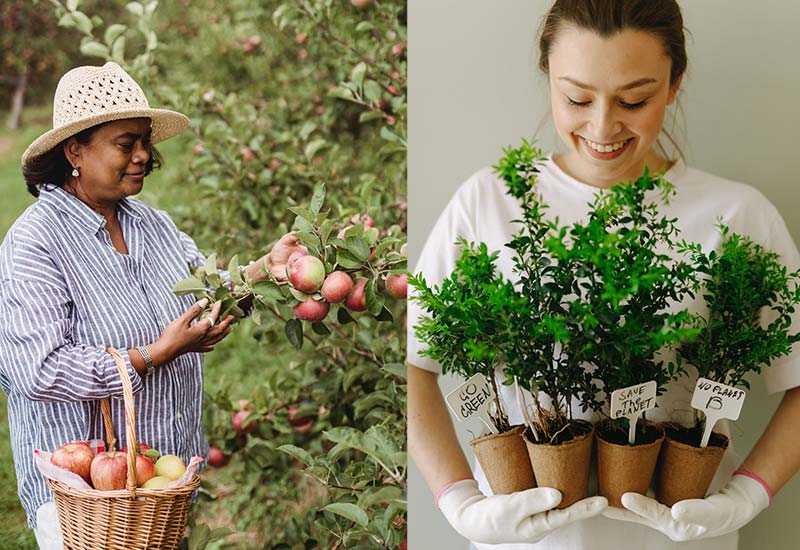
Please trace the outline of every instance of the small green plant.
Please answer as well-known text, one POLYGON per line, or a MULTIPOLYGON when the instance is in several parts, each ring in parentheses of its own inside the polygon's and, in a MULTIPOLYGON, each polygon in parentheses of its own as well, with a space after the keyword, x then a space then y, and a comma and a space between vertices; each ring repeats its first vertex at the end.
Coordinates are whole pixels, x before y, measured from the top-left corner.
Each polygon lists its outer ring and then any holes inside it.
MULTIPOLYGON (((697 368, 699 376, 731 386, 742 386, 749 389, 749 383, 744 377, 751 372, 759 373, 774 360, 790 353, 794 343, 800 340, 800 333, 790 334, 793 313, 800 300, 800 271, 789 272, 777 253, 771 252, 742 235, 730 232, 730 228, 720 223, 718 227, 722 235, 721 250, 704 253, 700 245, 695 243, 681 243, 681 249, 690 255, 695 270, 703 276, 695 283, 695 291, 701 292, 708 310, 706 315, 694 316, 699 336, 680 345, 678 351, 683 359, 697 368)), ((703 433, 703 420, 699 411, 695 411, 695 427, 699 434, 703 433)))
POLYGON ((506 385, 517 382, 533 396, 536 420, 529 422, 535 440, 553 443, 574 438, 572 402, 577 398, 583 400, 583 409, 590 407, 585 398, 596 394, 591 372, 584 368, 583 359, 593 340, 591 329, 586 327, 586 309, 582 301, 575 299, 579 294, 579 279, 574 259, 566 255, 556 256, 562 249, 567 229, 559 226, 558 219, 547 219, 545 215, 546 206, 536 191, 536 177, 542 157, 541 151, 524 139, 521 147, 504 149, 504 155, 495 168, 496 173, 506 182, 508 193, 518 199, 523 211, 523 217, 515 221, 523 227, 506 246, 514 251, 514 270, 519 275, 516 298, 508 301, 508 331, 501 347, 505 362, 506 385), (544 407, 539 398, 539 391, 550 397, 551 407, 544 407))
POLYGON ((507 319, 509 304, 515 302, 516 296, 513 286, 497 273, 496 260, 499 252, 489 253, 485 243, 474 244, 460 238, 458 242, 462 249, 462 254, 453 271, 439 286, 430 287, 421 274, 410 276, 409 283, 417 292, 410 298, 418 302, 427 315, 421 318, 415 329, 415 335, 428 346, 422 354, 440 363, 444 373, 451 373, 466 378, 481 374, 488 379, 495 392, 494 411, 490 411, 490 416, 501 434, 511 428, 500 401, 494 374, 495 369, 503 362, 500 346, 507 338, 507 319))

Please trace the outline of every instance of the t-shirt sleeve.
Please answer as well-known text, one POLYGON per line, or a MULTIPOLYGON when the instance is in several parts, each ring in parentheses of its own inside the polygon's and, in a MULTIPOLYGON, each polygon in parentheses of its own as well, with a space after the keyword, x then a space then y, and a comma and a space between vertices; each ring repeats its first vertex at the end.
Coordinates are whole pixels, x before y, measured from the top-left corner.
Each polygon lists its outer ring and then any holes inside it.
MULTIPOLYGON (((475 214, 476 188, 478 184, 477 174, 465 182, 455 193, 438 219, 424 245, 414 272, 423 275, 429 287, 440 284, 454 270, 456 261, 461 256, 461 248, 456 244, 457 238, 462 237, 469 241, 476 241, 475 214)), ((420 354, 427 346, 418 340, 415 334, 415 326, 425 314, 411 295, 408 301, 407 342, 407 362, 411 365, 433 372, 441 373, 440 363, 420 354)))
MULTIPOLYGON (((776 393, 800 386, 800 343, 795 343, 790 354, 776 359, 770 366, 763 370, 763 374, 766 387, 769 393, 776 393)), ((800 269, 800 254, 780 213, 775 208, 774 219, 771 225, 767 245, 768 249, 779 254, 782 261, 790 273, 800 269)), ((800 332, 800 306, 793 315, 791 333, 800 332)))

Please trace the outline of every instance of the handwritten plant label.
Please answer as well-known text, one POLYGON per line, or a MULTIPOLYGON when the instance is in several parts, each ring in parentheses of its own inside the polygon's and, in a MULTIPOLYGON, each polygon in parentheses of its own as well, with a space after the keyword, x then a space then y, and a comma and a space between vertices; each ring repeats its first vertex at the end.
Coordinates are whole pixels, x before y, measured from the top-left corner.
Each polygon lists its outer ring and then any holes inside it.
POLYGON ((701 377, 697 382, 691 402, 692 407, 704 412, 706 419, 705 429, 701 443, 701 447, 706 447, 713 429, 717 421, 722 418, 737 420, 740 414, 746 395, 744 390, 709 380, 701 377))
POLYGON ((616 419, 626 417, 629 419, 629 444, 635 443, 636 426, 639 416, 646 411, 655 408, 656 404, 657 386, 656 381, 649 381, 644 383, 620 389, 611 393, 611 418, 616 419))
POLYGON ((470 419, 477 418, 493 433, 498 433, 489 414, 489 409, 495 397, 493 389, 484 375, 476 374, 446 396, 446 401, 452 412, 462 423, 470 419))

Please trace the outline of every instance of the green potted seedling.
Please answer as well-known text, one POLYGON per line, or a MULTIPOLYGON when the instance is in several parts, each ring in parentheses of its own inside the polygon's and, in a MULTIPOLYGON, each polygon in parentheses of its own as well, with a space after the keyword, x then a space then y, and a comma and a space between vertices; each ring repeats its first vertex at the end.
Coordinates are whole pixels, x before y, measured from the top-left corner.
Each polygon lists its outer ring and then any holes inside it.
MULTIPOLYGON (((541 486, 554 487, 562 492, 561 508, 565 508, 587 496, 593 437, 593 424, 573 417, 573 401, 596 394, 591 373, 584 368, 582 358, 593 343, 593 331, 586 323, 586 312, 581 301, 574 299, 578 291, 579 280, 574 260, 561 253, 567 229, 558 227, 558 220, 545 219, 545 208, 536 191, 536 176, 542 156, 540 151, 524 140, 520 148, 507 148, 495 170, 506 183, 509 193, 520 201, 524 217, 516 221, 522 228, 507 245, 514 253, 515 271, 518 275, 516 299, 508 301, 507 314, 508 332, 500 344, 505 362, 506 384, 516 384, 518 400, 527 426, 525 441, 537 482, 541 486), (529 391, 533 401, 533 416, 519 387, 529 391), (544 404, 540 394, 547 396, 544 404)), ((585 412, 590 404, 584 401, 582 407, 585 412)))
MULTIPOLYGON (((499 276, 495 263, 498 253, 489 253, 485 244, 473 245, 462 239, 459 243, 463 250, 454 270, 439 286, 429 286, 421 273, 411 276, 408 283, 416 290, 411 299, 419 303, 424 315, 414 328, 416 335, 428 347, 421 353, 440 363, 443 372, 459 376, 467 380, 478 380, 474 387, 484 381, 483 387, 492 389, 480 392, 488 397, 487 427, 492 434, 473 439, 471 443, 494 494, 511 493, 535 487, 535 481, 521 434, 522 426, 512 427, 499 397, 494 370, 503 362, 499 343, 505 338, 508 304, 516 301, 514 287, 499 276)), ((474 403, 476 399, 467 399, 464 404, 474 403)))
POLYGON ((685 342, 677 348, 680 357, 698 370, 699 381, 692 404, 694 408, 694 424, 688 427, 672 424, 667 426, 667 436, 660 461, 656 490, 656 499, 668 506, 687 498, 704 498, 728 444, 728 437, 711 431, 727 401, 735 400, 733 412, 738 417, 745 393, 735 387, 750 388, 745 376, 752 372, 758 373, 776 359, 790 353, 793 344, 800 339, 800 333, 790 334, 791 316, 800 300, 800 272, 790 272, 782 263, 779 255, 720 224, 721 244, 719 251, 703 252, 699 244, 683 243, 681 248, 690 255, 695 269, 701 276, 695 288, 703 296, 708 312, 695 317, 700 333, 698 337, 685 342), (700 394, 707 389, 712 395, 705 400, 700 394))
POLYGON ((570 231, 572 250, 563 253, 572 255, 582 279, 581 296, 595 339, 594 347, 589 350, 588 359, 596 368, 594 375, 601 383, 606 396, 605 407, 596 411, 609 416, 596 425, 599 493, 608 498, 610 506, 621 507, 621 495, 630 491, 645 494, 650 484, 664 435, 662 427, 646 421, 646 411, 655 407, 656 396, 662 393, 666 384, 679 376, 683 370, 680 361, 665 363, 659 353, 663 348, 673 347, 698 331, 688 323, 692 316, 685 310, 673 311, 674 306, 690 295, 696 275, 688 262, 675 260, 668 252, 675 250, 678 231, 674 221, 659 212, 659 202, 666 202, 672 189, 670 183, 646 171, 642 177, 628 184, 621 184, 598 196, 592 206, 588 223, 574 225, 570 231), (660 198, 650 199, 654 192, 660 198))

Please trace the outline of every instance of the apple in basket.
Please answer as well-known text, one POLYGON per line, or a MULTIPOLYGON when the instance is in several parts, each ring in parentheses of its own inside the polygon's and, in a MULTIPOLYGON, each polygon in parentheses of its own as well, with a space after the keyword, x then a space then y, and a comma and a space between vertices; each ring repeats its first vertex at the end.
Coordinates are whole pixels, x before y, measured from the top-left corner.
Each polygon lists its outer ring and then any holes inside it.
POLYGON ((92 462, 95 456, 93 451, 88 443, 84 442, 72 442, 63 445, 54 451, 51 456, 51 463, 61 468, 65 469, 78 475, 88 482, 90 481, 90 474, 92 462))
POLYGON ((125 453, 113 451, 98 453, 94 458, 91 464, 90 474, 92 483, 95 489, 102 490, 118 490, 125 489, 126 485, 127 467, 127 458, 125 453))
POLYGON ((156 475, 166 477, 172 480, 176 480, 183 476, 186 470, 186 466, 179 456, 173 455, 163 455, 155 464, 155 471, 156 475))

